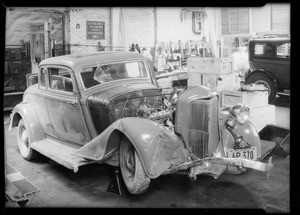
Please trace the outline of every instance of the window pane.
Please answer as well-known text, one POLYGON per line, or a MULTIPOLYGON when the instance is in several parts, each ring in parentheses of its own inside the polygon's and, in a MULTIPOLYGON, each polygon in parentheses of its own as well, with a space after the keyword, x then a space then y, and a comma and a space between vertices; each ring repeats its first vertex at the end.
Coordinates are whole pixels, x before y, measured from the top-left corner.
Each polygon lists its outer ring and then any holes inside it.
POLYGON ((282 44, 278 44, 277 47, 276 53, 276 57, 281 58, 289 58, 290 56, 290 43, 284 43, 282 44))
POLYGON ((82 81, 86 89, 100 84, 116 80, 119 80, 131 78, 145 78, 149 79, 150 77, 143 62, 130 62, 126 63, 121 63, 106 65, 101 65, 94 67, 86 68, 82 70, 81 75, 82 81))
POLYGON ((255 43, 254 48, 254 55, 255 57, 270 58, 274 56, 273 53, 274 55, 274 48, 272 43, 255 43))
POLYGON ((228 34, 229 34, 229 25, 228 10, 227 8, 221 8, 221 32, 223 35, 228 34))
POLYGON ((221 33, 222 35, 231 34, 244 34, 249 33, 249 8, 221 8, 221 33))
POLYGON ((48 70, 50 74, 50 88, 53 89, 68 92, 73 92, 73 86, 71 77, 69 71, 59 68, 50 68, 48 70))
POLYGON ((46 70, 42 68, 41 71, 40 81, 40 85, 45 87, 46 85, 46 70))
POLYGON ((234 8, 235 9, 230 9, 229 11, 230 27, 230 32, 228 33, 234 34, 238 34, 239 32, 239 14, 238 9, 234 8))

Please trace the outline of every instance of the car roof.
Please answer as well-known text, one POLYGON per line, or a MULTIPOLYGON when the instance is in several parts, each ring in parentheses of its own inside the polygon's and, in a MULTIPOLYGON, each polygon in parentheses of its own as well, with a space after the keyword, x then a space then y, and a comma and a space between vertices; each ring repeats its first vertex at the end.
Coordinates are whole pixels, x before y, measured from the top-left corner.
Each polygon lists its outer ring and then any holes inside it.
POLYGON ((47 58, 40 62, 39 66, 50 65, 60 65, 67 66, 71 68, 75 71, 75 70, 86 66, 93 65, 97 62, 100 64, 107 63, 125 61, 134 60, 145 59, 145 57, 139 53, 130 52, 124 51, 104 51, 102 52, 91 52, 87 53, 77 54, 64 55, 55 57, 47 58))

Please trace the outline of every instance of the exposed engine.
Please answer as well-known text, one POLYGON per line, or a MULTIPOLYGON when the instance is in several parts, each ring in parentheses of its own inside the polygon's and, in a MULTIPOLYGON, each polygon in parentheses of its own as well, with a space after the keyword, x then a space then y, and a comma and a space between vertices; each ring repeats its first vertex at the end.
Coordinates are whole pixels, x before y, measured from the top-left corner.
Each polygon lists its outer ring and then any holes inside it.
POLYGON ((133 116, 137 117, 146 118, 154 121, 169 128, 172 132, 174 128, 174 119, 176 104, 176 100, 180 91, 175 90, 167 94, 163 94, 159 96, 154 96, 141 99, 141 98, 128 101, 125 106, 122 113, 122 117, 126 117, 133 116))

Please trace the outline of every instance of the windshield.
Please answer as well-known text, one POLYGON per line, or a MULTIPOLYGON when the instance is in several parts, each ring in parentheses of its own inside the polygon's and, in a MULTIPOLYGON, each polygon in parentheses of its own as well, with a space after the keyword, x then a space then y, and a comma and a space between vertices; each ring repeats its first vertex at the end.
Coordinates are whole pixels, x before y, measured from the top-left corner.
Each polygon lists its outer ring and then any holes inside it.
POLYGON ((150 77, 148 72, 146 69, 144 62, 138 61, 136 62, 126 62, 104 65, 100 65, 97 61, 97 66, 90 67, 82 69, 81 72, 81 76, 82 82, 85 88, 88 88, 101 84, 116 80, 132 78, 145 78, 149 79, 150 77))

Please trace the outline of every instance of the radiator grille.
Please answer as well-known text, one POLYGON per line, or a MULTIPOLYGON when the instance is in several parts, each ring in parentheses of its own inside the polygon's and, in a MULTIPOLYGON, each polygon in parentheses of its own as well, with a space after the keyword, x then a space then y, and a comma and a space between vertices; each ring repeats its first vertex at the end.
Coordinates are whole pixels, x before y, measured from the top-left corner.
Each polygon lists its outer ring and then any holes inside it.
POLYGON ((218 101, 216 96, 208 100, 192 100, 189 106, 189 111, 188 136, 189 144, 193 152, 197 157, 202 158, 207 156, 211 156, 214 151, 216 150, 218 143, 219 136, 218 131, 218 101))

